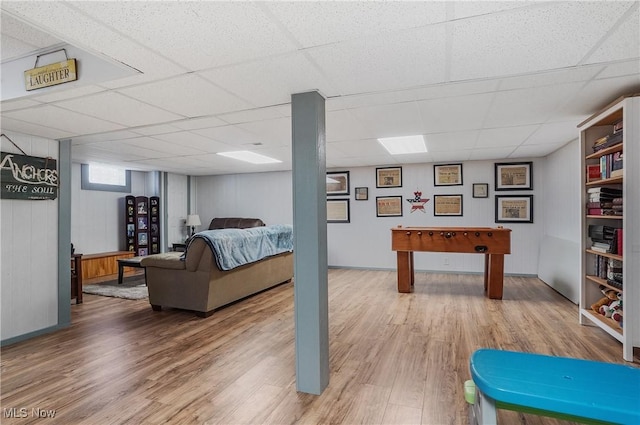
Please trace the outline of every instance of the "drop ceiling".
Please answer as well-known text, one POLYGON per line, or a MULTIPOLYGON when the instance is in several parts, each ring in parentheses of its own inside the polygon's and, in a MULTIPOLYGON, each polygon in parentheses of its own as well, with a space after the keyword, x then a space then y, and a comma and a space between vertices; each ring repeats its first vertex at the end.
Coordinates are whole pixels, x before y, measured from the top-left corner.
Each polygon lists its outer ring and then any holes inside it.
POLYGON ((76 2, 4 1, 0 3, 3 93, 8 93, 11 65, 63 47, 90 55, 128 73, 109 77, 83 74, 81 61, 78 81, 1 99, 2 131, 24 133, 52 139, 71 139, 74 162, 106 162, 137 170, 157 170, 190 175, 210 175, 291 169, 291 94, 318 89, 326 100, 327 168, 542 157, 577 138, 576 124, 621 95, 640 91, 640 2, 231 2, 76 2), (424 134, 428 152, 416 155, 390 156, 376 138, 424 134), (281 160, 278 164, 254 165, 219 156, 216 152, 249 150, 281 160))

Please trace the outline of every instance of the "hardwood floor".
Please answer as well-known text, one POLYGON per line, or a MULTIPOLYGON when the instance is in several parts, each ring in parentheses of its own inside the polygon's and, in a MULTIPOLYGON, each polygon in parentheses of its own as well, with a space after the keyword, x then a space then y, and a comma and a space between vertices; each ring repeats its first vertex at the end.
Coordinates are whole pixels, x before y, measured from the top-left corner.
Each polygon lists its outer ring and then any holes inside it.
MULTIPOLYGON (((72 327, 1 349, 1 399, 3 424, 53 423, 70 424, 465 424, 468 408, 463 398, 463 382, 469 378, 468 362, 471 352, 483 346, 623 363, 621 345, 598 328, 578 325, 578 308, 536 278, 505 277, 504 300, 489 300, 483 296, 483 275, 465 275, 416 273, 415 293, 397 294, 395 272, 335 269, 329 270, 330 384, 320 397, 296 392, 293 309, 293 283, 285 284, 222 309, 205 319, 181 310, 152 311, 147 300, 135 301, 86 295, 83 304, 72 306, 72 327), (31 409, 55 410, 54 419, 36 419, 31 409), (24 407, 26 418, 7 418, 9 408, 19 414, 24 407)), ((499 418, 502 424, 557 424, 561 421, 500 410, 499 418)), ((594 385, 603 377, 594 377, 594 385)))

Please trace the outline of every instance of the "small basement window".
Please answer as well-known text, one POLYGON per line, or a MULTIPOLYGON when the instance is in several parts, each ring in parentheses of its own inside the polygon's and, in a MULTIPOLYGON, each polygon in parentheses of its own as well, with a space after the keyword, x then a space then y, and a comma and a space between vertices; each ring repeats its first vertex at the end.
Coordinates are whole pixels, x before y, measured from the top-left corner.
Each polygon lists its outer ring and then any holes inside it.
POLYGON ((92 163, 94 164, 81 164, 81 188, 84 190, 92 190, 131 193, 131 185, 130 170, 126 170, 122 168, 104 164, 92 163))

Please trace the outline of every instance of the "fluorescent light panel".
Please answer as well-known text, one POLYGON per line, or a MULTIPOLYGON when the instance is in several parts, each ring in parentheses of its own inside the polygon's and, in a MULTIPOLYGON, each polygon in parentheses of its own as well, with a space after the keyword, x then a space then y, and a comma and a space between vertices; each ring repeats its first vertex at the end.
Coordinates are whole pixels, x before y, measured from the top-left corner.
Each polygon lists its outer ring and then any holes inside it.
POLYGON ((234 151, 230 152, 220 152, 216 154, 251 163, 256 164, 278 163, 282 162, 282 161, 263 155, 259 154, 249 151, 234 151))
POLYGON ((427 150, 423 135, 415 135, 413 136, 408 136, 384 138, 379 138, 378 140, 389 153, 393 155, 421 153, 427 152, 427 150))

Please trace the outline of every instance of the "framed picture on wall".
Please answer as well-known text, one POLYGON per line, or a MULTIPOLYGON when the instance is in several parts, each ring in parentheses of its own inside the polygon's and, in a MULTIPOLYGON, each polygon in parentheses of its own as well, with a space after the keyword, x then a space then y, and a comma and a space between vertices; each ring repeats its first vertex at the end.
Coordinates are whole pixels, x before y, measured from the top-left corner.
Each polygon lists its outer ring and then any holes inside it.
POLYGON ((518 162, 516 163, 495 163, 495 191, 521 190, 532 190, 532 162, 518 162))
POLYGON ((434 195, 434 216, 463 216, 463 196, 460 194, 452 194, 450 195, 434 195))
POLYGON ((495 223, 533 223, 533 195, 500 195, 495 197, 495 223))
POLYGON ((327 223, 350 223, 350 212, 349 199, 327 199, 327 223))
POLYGON ((380 196, 376 198, 376 217, 393 217, 402 216, 402 196, 380 196))
POLYGON ((350 188, 349 187, 349 171, 342 172, 326 172, 326 193, 328 196, 341 195, 349 195, 350 188))
POLYGON ((368 187, 356 187, 355 190, 355 200, 368 200, 368 187))
POLYGON ((463 184, 462 173, 462 164, 461 163, 457 164, 452 164, 434 165, 434 186, 446 186, 461 185, 463 184))
POLYGON ((376 168, 376 188, 393 188, 402 187, 402 167, 383 167, 381 168, 376 168))
POLYGON ((488 194, 489 192, 488 187, 488 183, 474 183, 473 186, 473 198, 488 198, 488 194))

